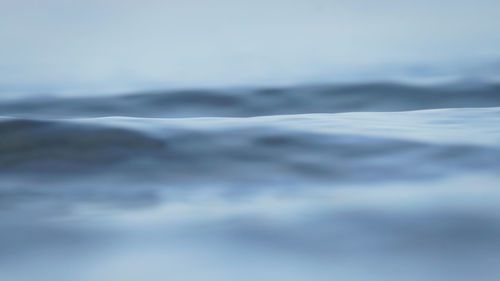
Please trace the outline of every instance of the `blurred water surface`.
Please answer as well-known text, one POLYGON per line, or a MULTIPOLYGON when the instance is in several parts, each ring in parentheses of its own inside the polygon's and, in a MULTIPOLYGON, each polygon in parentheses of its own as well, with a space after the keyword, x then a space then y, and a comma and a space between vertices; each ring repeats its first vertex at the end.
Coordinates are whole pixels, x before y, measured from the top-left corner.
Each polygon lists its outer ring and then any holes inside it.
POLYGON ((500 218, 498 185, 500 165, 500 89, 494 84, 471 86, 412 86, 400 84, 364 84, 345 86, 323 86, 230 91, 173 91, 87 98, 13 99, 0 102, 0 204, 0 279, 18 281, 183 280, 477 280, 494 281, 500 279, 500 218))

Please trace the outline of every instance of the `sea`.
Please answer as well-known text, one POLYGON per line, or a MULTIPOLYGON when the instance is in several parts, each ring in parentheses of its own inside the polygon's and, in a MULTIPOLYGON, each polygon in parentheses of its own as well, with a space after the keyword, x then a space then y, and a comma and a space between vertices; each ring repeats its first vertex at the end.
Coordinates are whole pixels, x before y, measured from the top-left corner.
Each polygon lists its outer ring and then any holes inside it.
POLYGON ((471 281, 500 281, 500 82, 414 83, 394 80, 241 87, 225 87, 136 90, 103 95, 53 95, 49 92, 36 95, 8 95, 4 88, 0 104, 0 281, 135 281, 139 280, 198 281, 471 281))

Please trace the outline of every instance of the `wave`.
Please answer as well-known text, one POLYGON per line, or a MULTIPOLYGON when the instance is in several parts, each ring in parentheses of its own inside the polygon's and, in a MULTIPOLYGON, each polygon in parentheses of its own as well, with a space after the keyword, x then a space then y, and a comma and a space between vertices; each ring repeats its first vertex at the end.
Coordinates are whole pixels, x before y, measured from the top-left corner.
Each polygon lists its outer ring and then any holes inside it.
MULTIPOLYGON (((0 122, 0 174, 17 176, 21 173, 29 175, 76 175, 80 176, 102 174, 113 175, 125 180, 138 179, 142 182, 154 181, 163 183, 218 182, 231 183, 262 182, 286 183, 320 181, 328 182, 343 181, 351 182, 425 178, 442 176, 459 171, 492 171, 500 169, 500 144, 496 143, 499 132, 493 132, 491 126, 474 130, 478 143, 473 138, 461 143, 458 137, 450 140, 458 126, 458 132, 472 126, 463 120, 461 128, 457 118, 463 118, 466 110, 434 110, 401 113, 357 114, 321 114, 261 117, 257 118, 172 118, 160 119, 138 118, 106 118, 69 120, 38 120, 7 118, 0 122), (419 120, 427 119, 437 122, 434 129, 429 125, 426 131, 412 123, 412 116, 419 120), (417 133, 433 135, 433 130, 441 132, 441 138, 424 138, 408 133, 412 126, 417 133)), ((474 116, 478 122, 492 121, 499 117, 500 109, 468 109, 469 117, 474 116)))
POLYGON ((156 117, 203 117, 208 116, 231 117, 243 117, 269 115, 379 111, 399 111, 446 108, 479 107, 500 107, 500 84, 421 86, 386 83, 367 84, 307 86, 284 88, 272 88, 245 90, 191 90, 156 92, 148 92, 115 96, 79 98, 50 98, 7 101, 0 103, 0 111, 3 115, 30 118, 104 117, 109 116, 156 117))

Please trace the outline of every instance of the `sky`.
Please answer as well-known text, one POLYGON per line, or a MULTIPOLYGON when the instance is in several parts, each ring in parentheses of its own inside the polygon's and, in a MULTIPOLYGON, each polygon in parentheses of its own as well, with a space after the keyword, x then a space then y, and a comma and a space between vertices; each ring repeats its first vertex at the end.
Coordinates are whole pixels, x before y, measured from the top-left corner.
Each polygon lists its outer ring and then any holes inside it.
POLYGON ((427 76, 465 74, 471 75, 500 68, 500 2, 496 0, 439 0, 381 0, 377 1, 357 0, 181 0, 0 0, 0 90, 48 91, 99 90, 118 88, 233 86, 242 85, 294 84, 339 81, 354 79, 388 79, 392 77, 417 74, 427 76))

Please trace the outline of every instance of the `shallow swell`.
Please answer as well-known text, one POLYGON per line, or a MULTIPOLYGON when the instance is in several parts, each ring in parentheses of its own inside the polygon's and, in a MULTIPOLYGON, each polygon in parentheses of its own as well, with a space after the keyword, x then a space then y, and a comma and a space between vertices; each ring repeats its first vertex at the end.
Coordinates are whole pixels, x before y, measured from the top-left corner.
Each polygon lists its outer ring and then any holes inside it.
POLYGON ((464 87, 456 85, 442 86, 420 86, 391 83, 311 86, 238 90, 178 90, 136 93, 109 97, 27 99, 0 103, 0 111, 3 115, 34 118, 53 117, 93 117, 116 116, 151 117, 205 117, 209 116, 230 117, 243 117, 269 115, 379 111, 398 111, 445 108, 480 107, 500 107, 500 88, 498 84, 488 84, 464 87))
POLYGON ((73 124, 68 122, 54 121, 20 120, 14 119, 0 123, 0 133, 3 137, 0 141, 0 166, 4 169, 29 170, 43 172, 48 170, 57 171, 64 171, 91 166, 95 168, 120 161, 143 154, 153 154, 163 147, 164 143, 160 140, 154 139, 132 131, 118 128, 104 128, 73 124))
MULTIPOLYGON (((414 138, 410 135, 403 137, 411 122, 394 123, 392 127, 385 127, 386 134, 370 135, 369 130, 379 131, 377 126, 387 126, 391 120, 399 116, 386 112, 376 125, 366 125, 357 130, 343 131, 348 124, 335 129, 342 120, 357 123, 364 123, 363 115, 279 116, 264 118, 174 119, 138 119, 116 118, 76 120, 42 121, 23 119, 6 119, 0 122, 0 172, 5 176, 22 174, 54 177, 77 174, 80 180, 86 176, 98 174, 114 175, 122 180, 137 179, 141 182, 160 181, 167 185, 171 183, 188 183, 218 182, 238 184, 249 183, 280 183, 345 181, 350 182, 369 181, 383 181, 401 179, 419 179, 442 176, 463 171, 491 171, 500 168, 500 148, 496 145, 481 145, 477 143, 448 142, 440 140, 414 138), (313 127, 320 123, 325 123, 320 128, 313 127)), ((439 130, 454 129, 458 124, 437 124, 439 130)), ((436 112, 420 113, 415 114, 431 115, 436 112)), ((489 110, 490 115, 496 115, 496 111, 489 110)), ((442 139, 448 138, 445 132, 442 139)))

